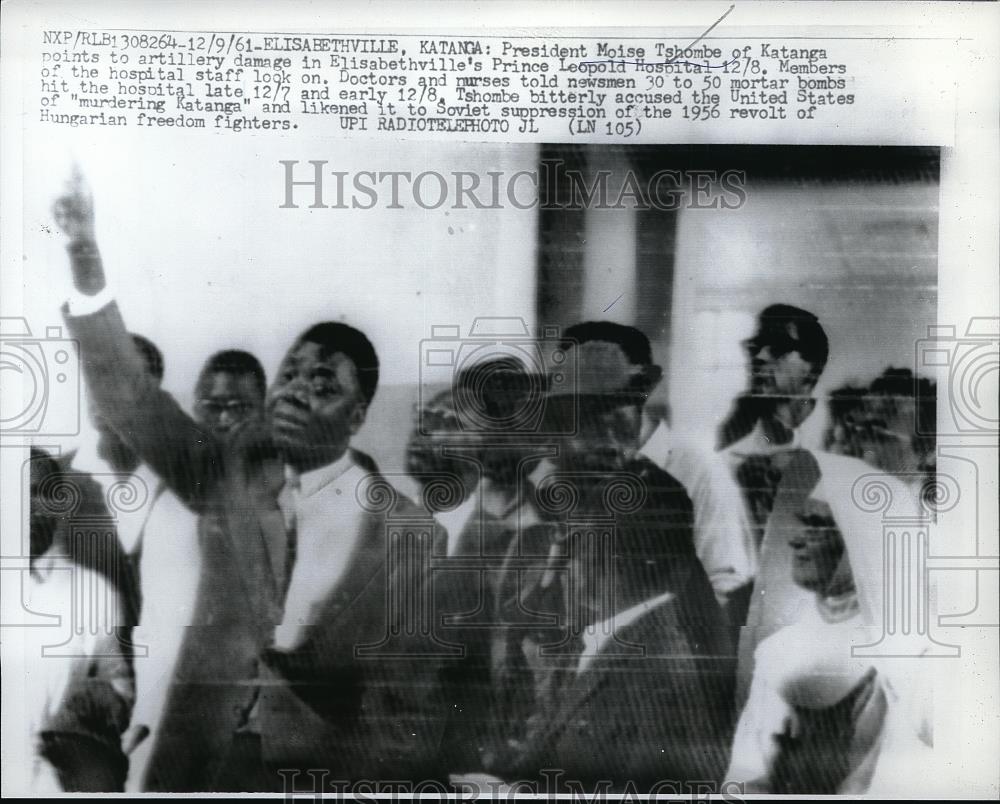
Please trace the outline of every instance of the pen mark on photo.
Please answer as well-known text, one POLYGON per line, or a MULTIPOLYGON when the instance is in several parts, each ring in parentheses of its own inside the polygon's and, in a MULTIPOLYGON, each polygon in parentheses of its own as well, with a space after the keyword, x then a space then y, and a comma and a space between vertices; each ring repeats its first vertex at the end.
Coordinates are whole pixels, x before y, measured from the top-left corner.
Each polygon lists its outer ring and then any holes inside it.
POLYGON ((602 312, 606 313, 609 310, 626 294, 623 292, 605 308, 602 312))
MULTIPOLYGON (((736 57, 719 65, 701 64, 680 60, 675 58, 657 64, 662 65, 680 64, 701 67, 708 69, 723 69, 739 61, 736 57)), ((715 22, 683 49, 688 50, 701 41, 723 21, 736 7, 733 3, 715 22)), ((601 60, 580 61, 581 64, 619 63, 640 66, 645 65, 645 61, 634 61, 607 59, 601 60)))

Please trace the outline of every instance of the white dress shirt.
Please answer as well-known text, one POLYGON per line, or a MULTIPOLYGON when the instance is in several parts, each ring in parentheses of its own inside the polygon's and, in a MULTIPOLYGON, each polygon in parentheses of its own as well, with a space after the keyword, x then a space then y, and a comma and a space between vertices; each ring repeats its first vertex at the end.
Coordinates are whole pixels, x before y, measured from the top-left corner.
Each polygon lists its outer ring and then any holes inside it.
POLYGON ((473 515, 479 515, 479 494, 474 490, 462 503, 453 509, 445 511, 440 511, 434 514, 435 521, 444 528, 447 534, 447 556, 454 556, 461 536, 473 515))
POLYGON ((297 540, 294 565, 285 602, 283 622, 274 630, 274 647, 280 650, 291 650, 300 645, 305 635, 304 627, 315 623, 325 603, 342 578, 357 544, 364 512, 358 501, 365 494, 358 485, 365 482, 367 471, 355 463, 349 450, 333 463, 297 476, 293 469, 286 468, 286 485, 278 499, 288 525, 294 522, 297 540))
POLYGON ((757 549, 742 493, 725 459, 717 453, 676 440, 662 420, 639 452, 681 483, 691 499, 694 513, 694 537, 696 552, 704 567, 720 604, 724 604, 732 591, 753 580, 757 572, 757 549))

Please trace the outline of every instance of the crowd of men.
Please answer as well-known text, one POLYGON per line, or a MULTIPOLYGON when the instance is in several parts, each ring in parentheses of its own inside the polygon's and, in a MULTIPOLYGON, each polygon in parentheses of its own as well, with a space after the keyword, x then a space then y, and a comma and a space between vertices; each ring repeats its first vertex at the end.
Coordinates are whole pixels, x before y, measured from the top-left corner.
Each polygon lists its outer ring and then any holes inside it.
POLYGON ((34 791, 312 791, 365 780, 395 780, 423 792, 477 785, 488 793, 530 782, 674 793, 734 783, 747 792, 819 794, 896 791, 895 745, 911 759, 931 747, 926 718, 898 718, 909 690, 876 662, 851 659, 851 633, 879 622, 871 559, 882 532, 851 510, 851 482, 879 470, 896 493, 917 503, 933 468, 934 387, 904 370, 890 368, 867 387, 841 389, 829 397, 830 426, 822 453, 801 447, 799 428, 817 404, 813 394, 831 349, 817 316, 781 303, 760 311, 757 333, 744 344, 750 363, 748 387, 721 426, 718 450, 703 450, 670 429, 667 409, 646 402, 662 378, 647 336, 633 327, 596 320, 568 327, 550 366, 535 368, 501 356, 458 371, 452 386, 419 403, 406 451, 406 468, 421 490, 409 501, 353 443, 379 385, 379 358, 365 334, 344 323, 318 323, 294 340, 270 385, 255 357, 237 349, 210 356, 197 381, 191 415, 161 388, 164 361, 154 343, 128 331, 105 283, 89 195, 77 179, 56 205, 77 292, 64 311, 81 360, 98 440, 94 448, 55 458, 33 449, 31 465, 31 575, 27 597, 40 611, 72 596, 63 568, 110 599, 108 628, 81 629, 70 658, 45 657, 30 707, 34 791), (131 486, 133 505, 113 503, 123 484, 131 486), (74 528, 81 518, 107 527, 74 528))

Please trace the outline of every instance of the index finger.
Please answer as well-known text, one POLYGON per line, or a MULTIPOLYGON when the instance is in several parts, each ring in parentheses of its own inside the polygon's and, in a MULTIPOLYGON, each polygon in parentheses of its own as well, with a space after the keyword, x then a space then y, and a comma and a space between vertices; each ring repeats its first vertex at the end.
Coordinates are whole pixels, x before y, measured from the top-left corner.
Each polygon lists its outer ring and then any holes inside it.
POLYGON ((72 164, 70 176, 67 182, 67 189, 74 194, 85 195, 89 193, 85 176, 78 162, 74 160, 72 164))

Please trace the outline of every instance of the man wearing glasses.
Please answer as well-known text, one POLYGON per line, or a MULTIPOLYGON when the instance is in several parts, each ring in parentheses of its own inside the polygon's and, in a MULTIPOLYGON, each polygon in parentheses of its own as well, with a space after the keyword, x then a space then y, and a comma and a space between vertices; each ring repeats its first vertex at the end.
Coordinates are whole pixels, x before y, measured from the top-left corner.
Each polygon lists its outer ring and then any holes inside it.
POLYGON ((214 431, 217 435, 224 438, 243 423, 260 420, 263 416, 266 379, 264 371, 256 357, 242 350, 227 350, 216 353, 207 361, 200 374, 196 387, 195 417, 198 422, 214 431))
POLYGON ((829 343, 825 332, 817 317, 808 311, 787 304, 773 304, 759 313, 757 333, 742 343, 749 359, 748 391, 735 400, 732 411, 720 428, 719 449, 744 453, 758 446, 788 447, 797 444, 797 430, 812 412, 816 403, 812 393, 826 365, 829 355, 829 343))
POLYGON ((788 533, 801 526, 794 517, 820 476, 816 459, 799 444, 799 428, 816 407, 813 392, 829 357, 829 339, 815 314, 787 304, 773 304, 759 313, 757 332, 743 344, 749 359, 748 391, 736 400, 733 411, 720 429, 723 452, 744 495, 759 550, 757 577, 743 589, 742 606, 738 592, 730 596, 730 617, 735 624, 747 624, 740 637, 737 703, 741 704, 748 689, 754 650, 759 641, 790 621, 809 600, 803 589, 794 584, 788 572, 788 533))

